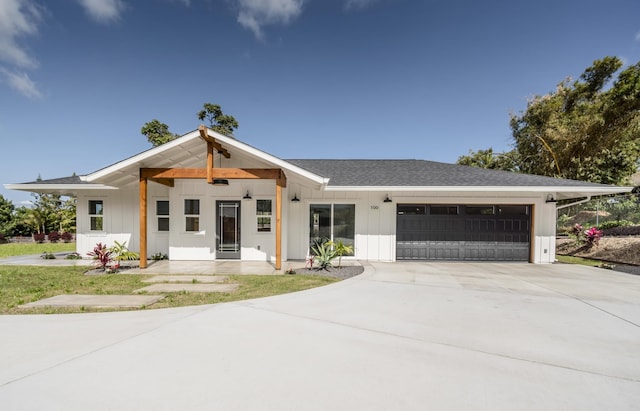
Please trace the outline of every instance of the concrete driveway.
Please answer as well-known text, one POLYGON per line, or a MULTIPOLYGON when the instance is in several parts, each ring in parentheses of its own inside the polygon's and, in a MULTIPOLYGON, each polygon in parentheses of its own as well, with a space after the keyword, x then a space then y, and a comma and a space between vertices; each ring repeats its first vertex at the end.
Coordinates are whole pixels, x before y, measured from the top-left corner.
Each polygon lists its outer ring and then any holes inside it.
POLYGON ((329 286, 287 295, 219 305, 133 312, 36 316, 0 316, 0 408, 8 410, 328 410, 636 410, 640 401, 640 277, 601 269, 578 266, 482 263, 373 263, 361 276, 329 286))

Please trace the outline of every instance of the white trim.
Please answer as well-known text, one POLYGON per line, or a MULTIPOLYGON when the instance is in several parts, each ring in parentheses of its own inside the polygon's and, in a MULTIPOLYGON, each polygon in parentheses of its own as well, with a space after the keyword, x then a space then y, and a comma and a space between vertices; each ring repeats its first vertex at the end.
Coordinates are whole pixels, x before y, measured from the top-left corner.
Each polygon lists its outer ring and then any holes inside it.
POLYGON ((113 173, 118 172, 124 168, 135 165, 136 163, 140 163, 163 152, 199 137, 199 132, 195 130, 181 137, 145 151, 114 164, 94 172, 85 176, 86 181, 93 181, 101 178, 113 173))
POLYGON ((516 186, 329 186, 325 187, 325 191, 333 191, 340 192, 344 191, 373 192, 442 192, 488 192, 533 192, 537 193, 544 192, 575 192, 605 194, 613 194, 632 191, 633 187, 622 187, 614 186, 610 187, 568 186, 522 186, 518 185, 516 186))
POLYGON ((87 190, 116 190, 119 188, 101 184, 5 184, 3 185, 6 189, 13 190, 18 190, 34 192, 40 190, 66 191, 87 190))

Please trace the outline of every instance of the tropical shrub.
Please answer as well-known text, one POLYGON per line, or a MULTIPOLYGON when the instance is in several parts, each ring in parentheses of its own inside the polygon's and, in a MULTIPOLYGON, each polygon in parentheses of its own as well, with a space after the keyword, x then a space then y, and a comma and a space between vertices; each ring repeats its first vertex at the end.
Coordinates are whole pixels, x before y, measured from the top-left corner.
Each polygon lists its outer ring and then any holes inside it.
POLYGON ((60 240, 60 235, 58 231, 50 231, 47 237, 49 241, 49 242, 56 243, 60 240))
POLYGON ((45 234, 43 233, 34 233, 33 236, 34 240, 38 243, 43 243, 45 239, 45 234))
POLYGON ((116 261, 123 261, 137 260, 140 258, 139 253, 128 250, 126 246, 126 241, 122 242, 114 241, 115 244, 108 249, 113 255, 116 261))
POLYGON ((630 221, 626 220, 614 220, 612 221, 607 221, 600 224, 599 224, 598 228, 602 230, 608 229, 616 227, 622 227, 631 226, 635 225, 630 221))
POLYGON ((331 246, 330 242, 326 242, 322 244, 312 247, 312 252, 316 255, 315 260, 317 264, 317 270, 327 270, 332 267, 333 267, 332 262, 338 255, 335 251, 331 246))
POLYGON ((112 253, 105 244, 98 243, 91 252, 88 252, 87 255, 97 261, 95 264, 97 268, 101 268, 104 272, 106 270, 108 265, 112 262, 113 258, 112 253))
POLYGON ((601 230, 599 230, 595 227, 590 228, 584 232, 584 236, 586 241, 589 246, 590 247, 591 247, 598 244, 599 240, 602 236, 603 235, 601 230))
POLYGON ((341 240, 336 241, 338 242, 330 241, 329 243, 338 257, 338 268, 342 267, 341 266, 341 257, 344 255, 348 255, 353 254, 354 250, 352 244, 346 244, 341 240))
POLYGON ((5 234, 0 233, 0 244, 3 244, 8 242, 8 241, 4 235, 5 234))
POLYGON ((63 242, 68 243, 72 241, 73 239, 73 235, 69 232, 64 232, 60 234, 60 237, 63 242))

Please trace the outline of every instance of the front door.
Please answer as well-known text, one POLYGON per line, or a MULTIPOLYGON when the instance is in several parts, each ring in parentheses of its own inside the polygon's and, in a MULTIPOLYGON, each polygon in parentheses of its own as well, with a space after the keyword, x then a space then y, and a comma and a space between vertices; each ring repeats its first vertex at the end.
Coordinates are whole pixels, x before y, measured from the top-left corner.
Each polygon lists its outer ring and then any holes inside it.
POLYGON ((216 201, 217 211, 216 216, 217 220, 216 241, 216 259, 240 259, 240 201, 216 201))

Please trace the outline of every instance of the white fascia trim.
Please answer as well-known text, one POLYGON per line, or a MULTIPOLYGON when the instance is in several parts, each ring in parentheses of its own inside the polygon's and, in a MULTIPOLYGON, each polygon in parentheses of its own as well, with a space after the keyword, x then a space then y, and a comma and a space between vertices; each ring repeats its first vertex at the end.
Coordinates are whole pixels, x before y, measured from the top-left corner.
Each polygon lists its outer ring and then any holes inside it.
POLYGON ((211 129, 207 128, 208 135, 220 141, 229 146, 239 149, 252 156, 269 162, 280 168, 290 171, 318 184, 328 184, 329 179, 310 172, 274 156, 263 151, 255 148, 233 138, 217 133, 211 129))
POLYGON ((31 191, 35 192, 40 190, 55 191, 72 191, 95 190, 116 190, 119 188, 100 184, 4 184, 5 188, 10 190, 31 191))
POLYGON ((199 131, 195 130, 181 137, 128 158, 112 165, 99 170, 86 176, 82 181, 88 181, 90 182, 101 178, 125 168, 136 164, 142 162, 163 152, 190 141, 195 138, 199 138, 199 131))
POLYGON ((614 194, 632 191, 633 187, 619 187, 615 186, 609 187, 562 186, 326 186, 325 191, 356 191, 361 192, 365 191, 382 192, 484 192, 538 192, 542 193, 555 192, 559 193, 564 192, 576 192, 594 194, 614 194))

